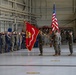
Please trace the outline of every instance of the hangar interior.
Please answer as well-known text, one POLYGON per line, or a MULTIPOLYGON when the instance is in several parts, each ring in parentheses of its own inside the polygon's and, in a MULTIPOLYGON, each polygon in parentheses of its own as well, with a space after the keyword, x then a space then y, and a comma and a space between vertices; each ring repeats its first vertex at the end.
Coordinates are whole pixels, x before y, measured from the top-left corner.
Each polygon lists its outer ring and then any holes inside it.
MULTIPOLYGON (((38 45, 36 48, 34 47, 30 52, 29 50, 25 48, 25 36, 22 44, 22 39, 20 44, 20 38, 17 43, 15 39, 16 39, 16 35, 14 39, 15 40, 12 44, 11 46, 9 42, 8 43, 4 42, 3 43, 1 42, 3 38, 0 37, 0 75, 76 75, 76 43, 73 43, 73 54, 70 56, 68 56, 70 52, 70 51, 67 41, 66 44, 61 44, 61 54, 57 56, 52 55, 55 54, 55 48, 54 46, 44 45, 43 48, 43 52, 42 56, 38 55, 40 54, 40 51, 38 45), (20 47, 23 46, 22 48, 20 47), (18 49, 17 47, 18 45, 18 49)), ((58 20, 59 27, 63 30, 69 31, 69 29, 72 29, 74 33, 74 38, 76 38, 76 0, 0 0, 0 32, 7 32, 8 30, 8 28, 12 28, 12 32, 13 31, 19 32, 26 31, 26 24, 25 26, 24 21, 27 21, 36 26, 39 28, 43 29, 43 27, 46 31, 46 29, 51 27, 52 18, 53 10, 53 5, 55 2, 56 8, 56 16, 58 20)), ((8 37, 9 38, 11 38, 10 34, 8 37)), ((5 38, 4 34, 3 35, 5 38)), ((64 34, 63 37, 64 39, 64 34)), ((37 43, 38 44, 38 40, 37 43)), ((24 36, 24 33, 23 34, 24 36)), ((11 43, 11 40, 10 41, 11 43)))
POLYGON ((59 26, 60 27, 65 28, 65 27, 69 28, 67 27, 72 27, 74 32, 74 36, 76 37, 76 33, 75 35, 76 29, 76 0, 0 0, 0 32, 6 32, 8 28, 12 28, 12 31, 15 31, 20 32, 22 29, 25 30, 25 26, 26 26, 24 23, 25 20, 28 21, 33 24, 39 26, 37 27, 48 26, 50 27, 51 25, 52 15, 53 9, 53 5, 55 2, 56 8, 56 15, 58 20, 59 26))

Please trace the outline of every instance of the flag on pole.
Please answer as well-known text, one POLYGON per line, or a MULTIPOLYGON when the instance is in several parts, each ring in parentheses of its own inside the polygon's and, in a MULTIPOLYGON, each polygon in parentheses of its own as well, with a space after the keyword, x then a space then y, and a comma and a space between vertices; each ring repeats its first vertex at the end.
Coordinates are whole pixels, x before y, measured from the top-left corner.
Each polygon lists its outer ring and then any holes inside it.
POLYGON ((52 19, 51 28, 52 26, 52 31, 59 30, 58 21, 56 17, 56 13, 55 4, 53 6, 53 10, 52 19))
POLYGON ((27 22, 26 23, 26 48, 30 51, 31 51, 34 45, 39 32, 39 31, 36 27, 31 24, 27 22))

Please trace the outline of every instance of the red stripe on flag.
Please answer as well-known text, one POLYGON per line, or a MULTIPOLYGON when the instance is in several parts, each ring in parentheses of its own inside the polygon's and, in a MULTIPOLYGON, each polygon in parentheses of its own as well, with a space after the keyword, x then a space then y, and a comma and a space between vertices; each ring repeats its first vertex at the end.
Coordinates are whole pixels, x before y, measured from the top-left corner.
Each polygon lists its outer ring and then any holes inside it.
POLYGON ((55 3, 53 6, 53 10, 52 19, 51 28, 52 26, 52 31, 59 30, 58 21, 56 17, 55 8, 55 3))

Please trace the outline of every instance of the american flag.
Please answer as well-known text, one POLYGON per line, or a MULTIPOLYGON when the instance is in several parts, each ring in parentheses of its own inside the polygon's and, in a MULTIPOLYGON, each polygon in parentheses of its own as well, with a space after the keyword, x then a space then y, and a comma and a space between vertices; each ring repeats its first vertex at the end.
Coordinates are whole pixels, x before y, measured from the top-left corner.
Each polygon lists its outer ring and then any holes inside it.
POLYGON ((56 17, 56 13, 55 4, 53 6, 53 10, 52 19, 51 28, 52 26, 52 31, 59 30, 58 23, 58 21, 56 17))

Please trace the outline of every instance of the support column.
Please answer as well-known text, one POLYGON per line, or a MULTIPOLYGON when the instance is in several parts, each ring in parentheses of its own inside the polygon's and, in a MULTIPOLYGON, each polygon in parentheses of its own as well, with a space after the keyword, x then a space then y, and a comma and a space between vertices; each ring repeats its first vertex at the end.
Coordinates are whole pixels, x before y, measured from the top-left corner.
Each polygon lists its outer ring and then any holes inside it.
POLYGON ((31 5, 31 0, 30 1, 30 24, 31 22, 31 12, 32 10, 31 11, 32 5, 31 7, 32 3, 31 5))

